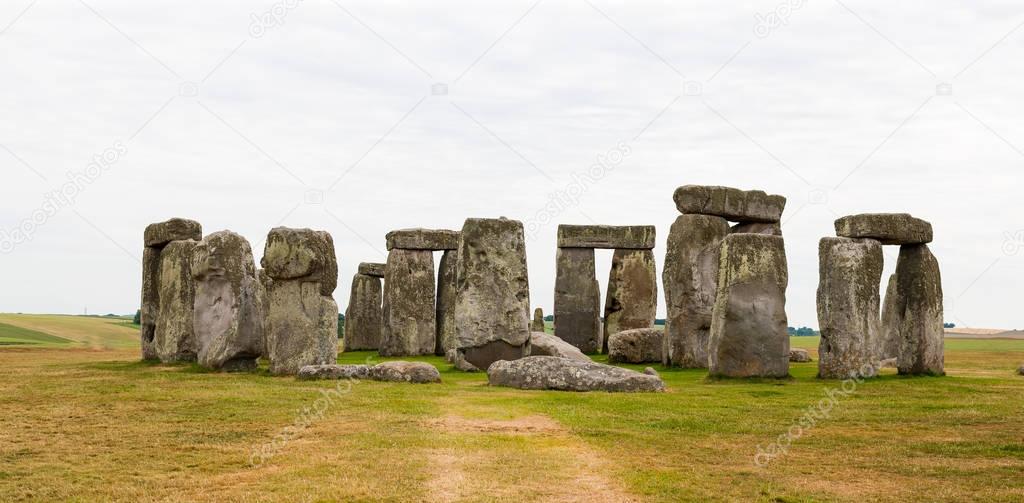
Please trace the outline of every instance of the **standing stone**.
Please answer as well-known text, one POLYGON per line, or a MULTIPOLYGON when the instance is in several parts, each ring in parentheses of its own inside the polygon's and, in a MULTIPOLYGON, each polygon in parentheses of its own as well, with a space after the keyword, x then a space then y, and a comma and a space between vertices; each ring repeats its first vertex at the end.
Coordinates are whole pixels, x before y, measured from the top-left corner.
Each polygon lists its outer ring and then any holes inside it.
POLYGON ((382 356, 403 356, 434 355, 436 346, 435 303, 435 284, 433 254, 430 250, 411 250, 395 248, 389 252, 384 286, 382 338, 379 351, 382 356))
POLYGON ((154 343, 157 355, 162 362, 182 362, 195 361, 197 357, 197 347, 193 326, 193 315, 196 289, 191 270, 192 253, 199 242, 192 240, 174 241, 166 245, 160 255, 161 262, 159 268, 159 304, 154 343))
POLYGON ((611 335, 624 330, 652 327, 656 318, 657 300, 657 284, 655 259, 652 249, 617 249, 614 253, 609 278, 605 306, 603 351, 608 352, 608 340, 611 335))
POLYGON ((436 331, 435 356, 445 356, 448 351, 455 348, 455 305, 457 289, 457 273, 458 259, 457 250, 446 250, 442 255, 439 264, 439 273, 437 289, 436 310, 436 331))
POLYGON ((267 240, 262 265, 270 279, 266 345, 271 372, 275 374, 297 374, 300 368, 307 365, 322 365, 336 362, 338 343, 338 306, 331 296, 337 284, 338 267, 333 239, 327 232, 279 227, 270 231, 267 240))
POLYGON ((160 276, 161 252, 170 243, 174 241, 190 240, 197 241, 202 239, 202 226, 196 221, 177 218, 173 218, 167 221, 148 225, 144 231, 143 273, 140 318, 141 331, 140 336, 143 360, 159 360, 156 344, 156 331, 160 307, 160 276))
POLYGON ((672 226, 668 238, 663 274, 667 311, 662 363, 667 366, 677 366, 685 368, 708 368, 708 345, 713 310, 717 289, 721 242, 730 232, 728 222, 722 217, 699 215, 680 215, 672 226))
POLYGON ((819 378, 842 379, 873 376, 873 363, 879 360, 877 346, 880 340, 879 287, 883 269, 882 244, 875 240, 825 237, 821 240, 819 246, 819 285, 817 293, 817 308, 821 337, 819 345, 819 378))
POLYGON ((382 287, 380 278, 364 274, 356 274, 353 279, 351 288, 349 304, 345 314, 345 325, 343 345, 345 351, 377 350, 380 344, 382 325, 382 287))
POLYGON ((944 375, 944 357, 943 296, 939 266, 927 245, 902 245, 895 273, 895 287, 891 306, 887 306, 892 310, 885 329, 900 342, 897 366, 900 375, 944 375))
POLYGON ((785 308, 785 292, 789 281, 783 237, 756 234, 731 234, 724 239, 721 249, 718 289, 713 313, 709 347, 709 372, 712 376, 735 377, 767 377, 780 378, 788 376, 789 356, 789 341, 785 308))
POLYGON ((556 256, 556 277, 554 301, 554 330, 556 336, 586 353, 595 353, 599 350, 601 337, 600 288, 596 277, 595 254, 594 249, 580 248, 558 248, 556 256))
POLYGON ((458 289, 455 314, 457 351, 466 361, 484 371, 494 362, 500 360, 514 360, 529 355, 530 348, 529 287, 523 223, 515 220, 470 218, 466 220, 461 235, 458 266, 458 289))
POLYGON ((264 291, 256 275, 256 269, 250 245, 242 236, 229 231, 221 231, 208 236, 193 248, 191 263, 191 271, 196 284, 193 324, 198 350, 198 363, 204 367, 228 371, 251 370, 256 368, 256 361, 263 351, 265 330, 264 291))
POLYGON ((546 330, 544 316, 542 308, 537 307, 534 311, 534 315, 531 326, 531 331, 544 333, 546 330))
POLYGON ((879 360, 895 360, 899 355, 901 343, 898 331, 893 329, 898 327, 897 298, 897 287, 896 274, 891 274, 887 286, 882 308, 882 319, 880 329, 880 340, 877 346, 879 352, 878 357, 879 360))

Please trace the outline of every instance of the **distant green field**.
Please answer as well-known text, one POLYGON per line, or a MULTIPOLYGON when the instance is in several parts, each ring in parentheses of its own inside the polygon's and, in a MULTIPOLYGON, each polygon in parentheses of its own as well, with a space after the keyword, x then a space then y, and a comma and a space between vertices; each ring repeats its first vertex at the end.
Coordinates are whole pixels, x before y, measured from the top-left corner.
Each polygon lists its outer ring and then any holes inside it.
POLYGON ((137 347, 139 334, 137 326, 131 324, 131 318, 91 316, 9 314, 0 314, 0 345, 9 346, 87 347, 97 349, 111 349, 137 347))
POLYGON ((73 343, 70 340, 60 337, 4 323, 0 323, 0 346, 17 345, 34 345, 57 346, 65 346, 73 343))

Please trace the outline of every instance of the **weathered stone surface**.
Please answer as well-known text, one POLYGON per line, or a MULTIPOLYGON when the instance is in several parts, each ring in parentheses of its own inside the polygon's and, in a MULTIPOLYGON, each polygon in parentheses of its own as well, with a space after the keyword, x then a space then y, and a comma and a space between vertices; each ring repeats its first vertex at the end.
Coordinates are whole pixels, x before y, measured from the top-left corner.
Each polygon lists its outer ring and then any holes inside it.
POLYGON ((446 355, 446 361, 454 366, 458 370, 466 372, 478 372, 482 370, 465 360, 464 356, 456 349, 450 349, 446 355))
POLYGON ((574 248, 559 248, 556 253, 556 276, 554 300, 554 327, 555 335, 586 353, 597 353, 601 345, 600 287, 596 278, 595 253, 593 249, 574 248))
POLYGON ((352 282, 349 303, 345 315, 343 347, 345 351, 377 350, 380 346, 382 326, 382 287, 380 278, 362 274, 356 274, 352 282))
POLYGON ((160 256, 161 252, 159 248, 144 247, 142 263, 143 267, 142 294, 140 313, 140 322, 141 326, 140 335, 142 356, 143 360, 159 360, 155 343, 156 327, 159 311, 160 256))
POLYGON ((768 223, 756 222, 752 222, 750 223, 739 223, 731 227, 730 233, 747 233, 771 235, 778 236, 782 236, 781 222, 768 223))
POLYGON ((788 376, 789 344, 785 306, 788 272, 783 237, 755 234, 730 234, 722 243, 717 296, 713 313, 709 349, 709 372, 711 376, 734 377, 769 377, 780 378, 788 376))
POLYGON ((896 275, 892 273, 887 284, 886 293, 882 304, 881 321, 879 329, 879 340, 876 347, 879 352, 878 358, 883 360, 890 359, 895 360, 899 354, 901 343, 900 337, 898 331, 890 329, 897 327, 899 315, 897 311, 896 275))
POLYGON ((621 331, 639 328, 648 328, 653 326, 656 316, 658 288, 657 284, 655 258, 652 250, 625 250, 619 249, 614 252, 608 284, 604 314, 603 352, 608 352, 608 340, 611 335, 621 331))
POLYGON ((761 190, 747 191, 728 187, 714 186, 685 185, 676 189, 673 197, 679 211, 684 214, 700 214, 718 216, 737 222, 763 222, 770 223, 780 221, 786 202, 785 197, 778 195, 770 195, 761 190))
POLYGON ((930 223, 907 214, 861 214, 842 217, 834 222, 837 236, 853 238, 869 238, 879 241, 885 245, 922 244, 931 242, 933 238, 933 231, 930 223))
POLYGON ((228 230, 210 234, 194 247, 191 259, 191 270, 195 283, 195 300, 193 318, 193 327, 198 348, 198 363, 207 368, 229 371, 254 369, 258 358, 264 349, 265 317, 263 310, 265 305, 264 292, 261 284, 256 277, 256 270, 250 244, 241 236, 228 230))
POLYGON ((439 251, 444 250, 454 250, 458 248, 459 240, 459 232, 453 230, 417 229, 402 229, 389 232, 386 236, 386 244, 388 252, 394 249, 425 250, 439 251))
POLYGON ((819 242, 819 285, 817 293, 817 311, 821 337, 819 345, 819 368, 818 377, 832 379, 843 379, 868 376, 863 375, 863 370, 878 360, 880 337, 879 286, 883 269, 882 245, 876 240, 825 237, 819 242))
POLYGON ((608 363, 649 363, 662 361, 664 331, 656 328, 642 328, 622 331, 611 335, 608 346, 608 363))
POLYGON ((555 336, 544 332, 533 331, 531 334, 531 347, 530 356, 551 356, 587 362, 592 361, 589 357, 580 351, 579 349, 555 336))
POLYGON ((441 383, 441 377, 439 371, 433 366, 429 364, 421 362, 391 361, 378 364, 370 367, 369 372, 370 379, 381 381, 394 382, 427 383, 441 383))
POLYGON ((708 368, 708 345, 712 315, 717 289, 721 241, 730 233, 728 222, 722 217, 699 215, 680 215, 672 226, 668 237, 663 275, 667 312, 663 352, 663 365, 687 368, 708 368))
POLYGON ((461 233, 458 267, 458 288, 455 314, 457 349, 468 362, 481 369, 485 369, 496 360, 512 360, 529 354, 529 310, 530 302, 524 230, 522 223, 516 220, 471 218, 466 220, 461 233))
POLYGON ((795 362, 802 363, 811 362, 812 360, 809 353, 806 349, 800 348, 791 348, 789 355, 789 362, 795 362))
POLYGON ((458 254, 457 250, 446 250, 442 255, 439 265, 436 305, 436 330, 435 355, 444 356, 450 350, 456 347, 455 320, 455 307, 457 292, 457 280, 458 254))
POLYGON ((369 379, 369 365, 348 365, 328 364, 326 365, 313 365, 303 366, 299 371, 297 375, 298 379, 305 380, 315 380, 328 379, 332 380, 349 379, 369 379))
POLYGON ((514 361, 497 361, 488 368, 488 383, 493 386, 502 386, 528 390, 554 390, 583 392, 590 391, 623 392, 655 392, 664 391, 665 385, 659 377, 653 376, 622 368, 591 362, 585 362, 549 356, 532 356, 514 361))
POLYGON ((202 227, 200 223, 192 220, 177 218, 173 218, 167 221, 148 225, 144 232, 144 246, 160 248, 173 241, 182 240, 191 240, 198 241, 202 239, 202 227))
POLYGON ((536 308, 534 311, 534 315, 531 324, 531 332, 545 332, 546 330, 544 316, 542 308, 536 308))
POLYGON ((357 273, 378 278, 384 278, 385 274, 386 264, 380 263, 364 263, 359 264, 357 273))
POLYGON ((939 265, 927 245, 901 245, 895 275, 895 282, 886 301, 887 315, 884 328, 887 334, 886 339, 899 341, 899 352, 897 356, 897 366, 900 374, 911 375, 944 375, 944 360, 943 295, 939 265))
POLYGON ((163 362, 178 362, 195 361, 197 357, 197 346, 193 326, 193 317, 195 297, 195 286, 191 270, 191 262, 193 251, 199 242, 191 240, 185 241, 174 241, 166 245, 160 255, 161 263, 159 267, 159 310, 156 323, 154 344, 158 358, 163 362))
POLYGON ((558 247, 563 248, 629 249, 654 249, 656 236, 656 226, 618 226, 596 225, 563 225, 558 226, 558 247))
POLYGON ((269 277, 275 280, 292 280, 320 284, 320 295, 331 296, 337 287, 338 269, 335 247, 331 235, 324 231, 316 231, 309 229, 298 229, 278 227, 271 230, 268 236, 263 257, 261 263, 269 277))
POLYGON ((379 351, 382 356, 413 356, 434 354, 436 345, 435 304, 435 284, 433 256, 431 250, 409 250, 396 248, 389 252, 384 287, 382 336, 379 351))
POLYGON ((1023 376, 1024 376, 1024 364, 1022 364, 1018 367, 1017 372, 1017 374, 1023 376))

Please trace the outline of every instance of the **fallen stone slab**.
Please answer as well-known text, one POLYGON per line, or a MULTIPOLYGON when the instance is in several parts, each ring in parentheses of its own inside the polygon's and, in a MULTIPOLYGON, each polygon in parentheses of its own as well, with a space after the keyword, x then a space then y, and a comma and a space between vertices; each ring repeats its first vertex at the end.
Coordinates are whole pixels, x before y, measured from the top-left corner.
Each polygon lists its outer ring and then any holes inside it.
POLYGON ((422 250, 440 251, 445 250, 457 250, 459 245, 459 231, 415 228, 413 229, 402 229, 389 232, 386 236, 386 246, 388 251, 395 249, 422 250))
POLYGON ((357 272, 360 274, 378 278, 384 278, 385 276, 386 264, 380 263, 368 263, 364 262, 359 264, 357 272))
POLYGON ((595 250, 583 248, 558 248, 556 252, 556 273, 554 299, 554 332, 556 336, 585 353, 597 353, 601 346, 601 306, 600 289, 596 276, 595 250))
POLYGON ((160 248, 173 241, 184 240, 191 240, 198 241, 202 239, 202 225, 197 221, 179 218, 173 218, 164 222, 151 224, 147 226, 144 232, 144 242, 146 247, 153 247, 160 248))
POLYGON ((532 356, 513 361, 504 360, 493 363, 488 370, 489 385, 509 387, 527 390, 551 390, 584 392, 589 391, 624 392, 658 392, 666 390, 664 383, 659 377, 645 374, 631 370, 593 362, 585 362, 549 356, 532 356))
POLYGON ((642 328, 622 331, 611 335, 608 344, 608 363, 653 363, 662 361, 664 330, 653 328, 642 328))
POLYGON ((369 368, 369 378, 377 381, 396 382, 425 383, 441 383, 441 377, 439 371, 432 365, 422 362, 391 361, 378 364, 369 368))
POLYGON ((558 235, 557 246, 561 248, 628 249, 654 249, 656 236, 656 226, 618 226, 596 225, 562 225, 558 226, 558 235))
POLYGON ((368 379, 370 366, 366 365, 349 365, 328 364, 324 365, 309 365, 301 367, 296 377, 301 380, 327 380, 350 379, 368 379))
POLYGON ((602 351, 608 352, 608 340, 612 334, 631 329, 653 327, 656 317, 658 291, 655 258, 652 250, 616 249, 613 255, 606 295, 604 314, 603 341, 602 351))
POLYGON ((685 185, 676 189, 673 197, 680 214, 698 214, 719 216, 735 222, 757 222, 772 223, 780 221, 786 204, 786 198, 780 195, 770 195, 761 190, 745 191, 731 187, 715 186, 685 185))
POLYGON ((880 214, 861 214, 842 217, 834 222, 837 236, 852 238, 867 238, 879 241, 884 245, 924 244, 933 241, 933 231, 930 223, 907 214, 880 214))
POLYGON ((883 271, 882 245, 877 240, 834 237, 821 238, 819 245, 819 282, 816 305, 821 337, 819 345, 819 368, 818 377, 829 379, 844 379, 862 377, 863 369, 877 360, 880 353, 881 324, 879 287, 883 271))
POLYGON ((542 332, 535 331, 531 333, 530 347, 531 345, 530 356, 550 356, 586 362, 593 361, 586 355, 574 346, 553 335, 542 332))
POLYGON ((811 362, 812 360, 809 353, 806 349, 800 348, 791 348, 789 355, 789 361, 792 362, 804 363, 811 362))

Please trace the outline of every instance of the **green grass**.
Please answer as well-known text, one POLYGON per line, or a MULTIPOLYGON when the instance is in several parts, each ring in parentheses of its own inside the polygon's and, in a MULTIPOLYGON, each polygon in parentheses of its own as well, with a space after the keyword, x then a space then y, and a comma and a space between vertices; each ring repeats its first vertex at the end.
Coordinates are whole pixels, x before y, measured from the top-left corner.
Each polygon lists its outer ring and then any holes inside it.
POLYGON ((64 346, 69 345, 72 341, 64 338, 4 323, 0 323, 0 345, 8 346, 19 345, 31 345, 64 346))

